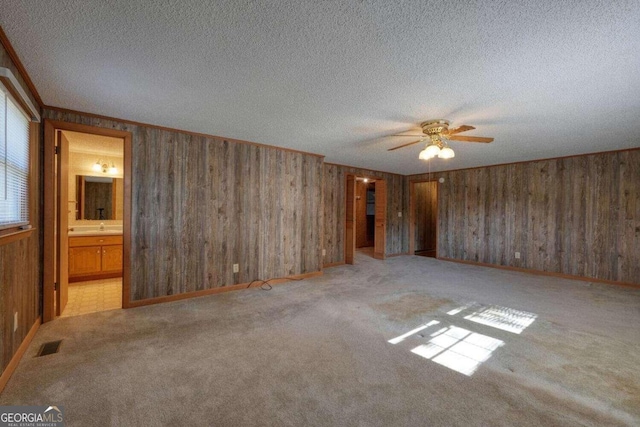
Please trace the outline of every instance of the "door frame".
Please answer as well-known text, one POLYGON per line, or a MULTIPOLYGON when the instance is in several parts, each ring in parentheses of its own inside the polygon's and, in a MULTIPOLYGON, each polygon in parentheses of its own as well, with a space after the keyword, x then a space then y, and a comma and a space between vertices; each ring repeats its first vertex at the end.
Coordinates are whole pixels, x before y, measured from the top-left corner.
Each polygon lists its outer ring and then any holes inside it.
POLYGON ((386 259, 386 236, 387 210, 386 181, 382 178, 375 176, 363 175, 348 173, 345 176, 345 233, 344 254, 345 264, 354 264, 356 240, 355 226, 356 222, 355 186, 356 178, 366 178, 375 182, 376 186, 375 199, 375 211, 374 258, 379 259, 386 259))
POLYGON ((56 265, 54 281, 58 284, 55 303, 56 315, 60 316, 66 307, 68 300, 68 287, 69 281, 68 272, 69 268, 68 249, 68 174, 68 170, 69 142, 61 130, 55 130, 54 135, 54 140, 57 144, 57 148, 55 152, 58 156, 56 167, 56 200, 55 215, 56 221, 54 235, 57 236, 55 243, 56 265), (63 185, 66 180, 67 184, 63 185))
POLYGON ((118 138, 122 138, 124 142, 123 153, 124 170, 123 175, 123 265, 122 308, 128 308, 130 304, 130 280, 131 262, 130 258, 131 236, 131 193, 132 165, 131 146, 132 136, 131 132, 67 122, 44 119, 44 216, 43 271, 43 282, 42 286, 43 298, 43 322, 47 322, 55 319, 54 301, 55 289, 55 245, 57 244, 55 230, 56 226, 55 213, 56 206, 55 191, 58 184, 56 175, 55 132, 60 131, 72 131, 118 138))
POLYGON ((409 182, 409 255, 415 255, 415 234, 416 230, 415 205, 415 184, 427 182, 436 182, 436 201, 434 210, 436 217, 436 228, 435 233, 436 237, 435 254, 435 258, 438 258, 439 236, 439 197, 438 178, 433 177, 429 179, 411 180, 409 182))

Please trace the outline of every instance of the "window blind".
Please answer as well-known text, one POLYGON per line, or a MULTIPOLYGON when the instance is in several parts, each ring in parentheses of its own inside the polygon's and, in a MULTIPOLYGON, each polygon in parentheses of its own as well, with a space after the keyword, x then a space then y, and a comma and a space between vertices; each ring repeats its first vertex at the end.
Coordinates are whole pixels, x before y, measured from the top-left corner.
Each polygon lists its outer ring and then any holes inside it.
POLYGON ((7 93, 4 87, 0 87, 0 136, 0 230, 29 224, 29 167, 30 163, 29 154, 29 119, 7 93))

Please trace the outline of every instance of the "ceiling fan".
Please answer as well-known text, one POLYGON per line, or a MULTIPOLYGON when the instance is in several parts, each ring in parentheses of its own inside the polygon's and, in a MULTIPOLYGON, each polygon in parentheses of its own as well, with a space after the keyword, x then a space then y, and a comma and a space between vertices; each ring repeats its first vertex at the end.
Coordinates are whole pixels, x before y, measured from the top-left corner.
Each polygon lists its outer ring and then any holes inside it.
POLYGON ((467 136, 457 135, 460 133, 475 129, 473 126, 463 125, 454 129, 449 129, 449 121, 441 119, 425 121, 421 125, 423 135, 418 135, 396 134, 390 136, 409 137, 419 137, 421 139, 388 149, 388 151, 392 151, 426 141, 428 145, 420 152, 419 159, 427 160, 437 156, 444 159, 453 158, 455 155, 454 151, 449 147, 447 141, 451 140, 469 142, 490 143, 495 139, 486 137, 467 136))

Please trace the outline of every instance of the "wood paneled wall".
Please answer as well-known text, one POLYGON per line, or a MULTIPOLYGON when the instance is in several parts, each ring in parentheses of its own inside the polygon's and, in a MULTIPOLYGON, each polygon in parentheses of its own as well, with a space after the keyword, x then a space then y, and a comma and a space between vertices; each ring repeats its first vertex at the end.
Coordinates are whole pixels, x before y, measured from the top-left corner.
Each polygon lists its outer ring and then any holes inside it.
MULTIPOLYGON (((522 268, 611 281, 640 284, 640 150, 622 151, 439 173, 434 175, 445 178, 445 182, 439 185, 439 256, 449 258, 522 268), (515 259, 515 252, 520 252, 520 259, 515 259)), ((423 175, 406 177, 410 179, 427 178, 423 175)))
MULTIPOLYGON (((32 225, 36 230, 27 238, 18 240, 7 244, 0 245, 0 356, 0 367, 3 372, 36 321, 41 314, 41 292, 40 287, 42 275, 42 269, 41 265, 42 231, 40 201, 41 175, 38 174, 35 187, 31 189, 34 195, 33 199, 35 204, 31 221, 32 225), (13 333, 14 312, 18 312, 18 329, 13 333)), ((38 105, 21 75, 4 48, 0 44, 0 66, 10 68, 36 107, 38 105)), ((36 150, 35 164, 41 167, 41 126, 37 125, 36 150)))
POLYGON ((333 164, 324 163, 324 239, 323 246, 326 251, 324 258, 324 265, 329 265, 344 262, 345 216, 345 176, 349 174, 384 179, 387 184, 387 207, 386 256, 402 254, 408 252, 408 229, 405 220, 406 214, 398 218, 398 212, 405 212, 405 195, 402 175, 381 172, 333 164))
POLYGON ((132 195, 131 302, 216 288, 256 280, 310 273, 321 270, 322 191, 323 157, 256 145, 132 124, 55 110, 45 110, 45 118, 128 131, 132 133, 132 195), (232 266, 239 263, 240 272, 234 275, 232 266))

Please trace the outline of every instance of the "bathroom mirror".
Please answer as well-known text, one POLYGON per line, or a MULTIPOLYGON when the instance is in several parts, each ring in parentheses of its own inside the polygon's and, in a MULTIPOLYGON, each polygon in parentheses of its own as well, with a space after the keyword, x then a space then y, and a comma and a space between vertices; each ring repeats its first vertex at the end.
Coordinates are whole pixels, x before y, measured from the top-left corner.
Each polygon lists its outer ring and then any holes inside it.
POLYGON ((99 176, 76 175, 76 191, 77 213, 76 218, 82 220, 110 220, 121 219, 122 212, 117 208, 123 204, 118 201, 122 199, 122 179, 118 178, 99 176))

